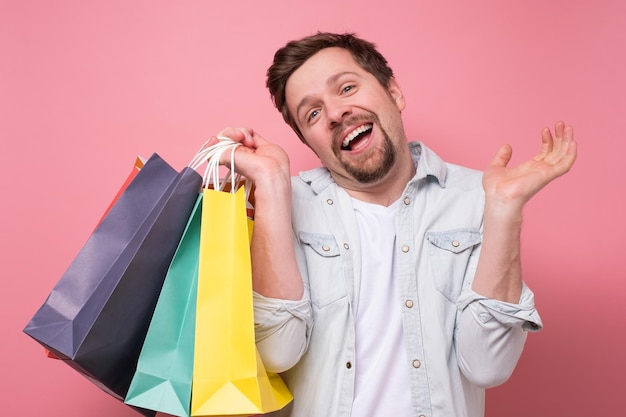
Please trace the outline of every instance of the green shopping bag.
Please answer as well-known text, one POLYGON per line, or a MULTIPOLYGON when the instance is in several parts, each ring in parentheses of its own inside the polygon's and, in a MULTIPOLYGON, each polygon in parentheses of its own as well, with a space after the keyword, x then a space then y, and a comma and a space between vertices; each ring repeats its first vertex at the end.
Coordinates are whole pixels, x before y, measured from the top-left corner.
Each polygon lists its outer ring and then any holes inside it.
POLYGON ((136 371, 125 399, 126 404, 178 416, 189 417, 194 350, 197 287, 202 198, 200 193, 193 209, 182 237, 169 268, 139 358, 136 371))

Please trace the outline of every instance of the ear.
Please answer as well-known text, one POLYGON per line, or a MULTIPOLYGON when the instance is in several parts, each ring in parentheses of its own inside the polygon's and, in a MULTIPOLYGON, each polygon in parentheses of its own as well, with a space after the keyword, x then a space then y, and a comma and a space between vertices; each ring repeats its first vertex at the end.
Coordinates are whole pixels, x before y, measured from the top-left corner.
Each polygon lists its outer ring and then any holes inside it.
POLYGON ((404 96, 397 81, 393 76, 389 80, 387 90, 390 95, 394 101, 399 111, 402 112, 406 105, 404 96))

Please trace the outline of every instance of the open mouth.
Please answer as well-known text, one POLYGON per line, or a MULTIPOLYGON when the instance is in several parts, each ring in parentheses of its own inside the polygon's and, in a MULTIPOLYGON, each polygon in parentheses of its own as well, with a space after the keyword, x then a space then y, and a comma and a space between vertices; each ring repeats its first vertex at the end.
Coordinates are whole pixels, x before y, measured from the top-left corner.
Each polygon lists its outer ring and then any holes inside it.
POLYGON ((366 124, 359 127, 353 130, 350 134, 345 137, 342 143, 341 150, 352 150, 358 147, 358 145, 363 139, 367 137, 372 130, 374 124, 366 124))

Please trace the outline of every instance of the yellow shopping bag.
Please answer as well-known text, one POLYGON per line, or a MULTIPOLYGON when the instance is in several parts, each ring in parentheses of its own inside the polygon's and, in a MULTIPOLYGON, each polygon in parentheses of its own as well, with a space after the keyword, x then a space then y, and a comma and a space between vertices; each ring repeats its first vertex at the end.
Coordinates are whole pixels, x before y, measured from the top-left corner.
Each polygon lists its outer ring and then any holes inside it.
POLYGON ((280 409, 287 405, 293 397, 279 375, 267 372, 255 344, 251 275, 249 221, 246 212, 246 200, 244 187, 240 187, 236 192, 226 192, 213 189, 204 189, 202 211, 194 357, 191 410, 191 416, 249 415, 266 413, 280 409))

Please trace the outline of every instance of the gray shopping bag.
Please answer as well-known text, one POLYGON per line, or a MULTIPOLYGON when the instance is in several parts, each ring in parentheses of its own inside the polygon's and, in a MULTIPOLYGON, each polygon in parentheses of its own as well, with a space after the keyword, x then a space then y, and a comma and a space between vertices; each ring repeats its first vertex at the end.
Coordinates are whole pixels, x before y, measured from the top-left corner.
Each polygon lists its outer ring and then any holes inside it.
MULTIPOLYGON (((188 166, 179 173, 155 153, 131 182, 93 232, 40 308, 25 328, 25 332, 81 374, 118 399, 123 401, 130 385, 146 333, 168 268, 202 186, 202 177, 188 166)), ((155 412, 132 407, 144 415, 153 416, 155 412)))

